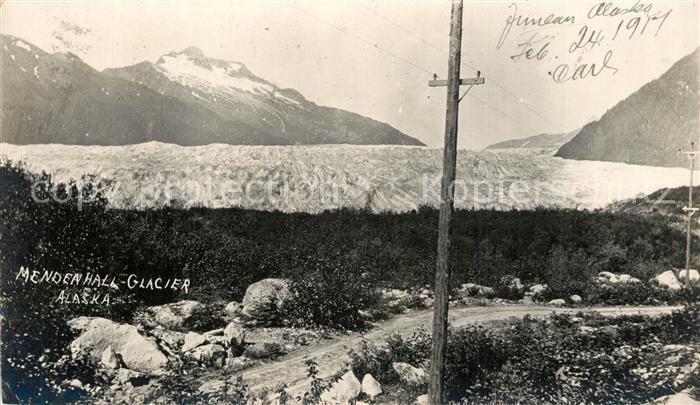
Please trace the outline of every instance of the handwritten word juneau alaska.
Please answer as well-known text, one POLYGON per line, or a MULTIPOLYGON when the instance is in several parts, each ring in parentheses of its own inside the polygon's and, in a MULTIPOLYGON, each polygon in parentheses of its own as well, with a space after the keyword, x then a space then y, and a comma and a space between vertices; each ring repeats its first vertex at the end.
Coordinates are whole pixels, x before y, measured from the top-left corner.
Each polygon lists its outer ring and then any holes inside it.
POLYGON ((25 283, 55 285, 70 287, 83 287, 82 292, 69 291, 65 288, 61 290, 55 301, 60 304, 110 305, 110 292, 94 292, 98 287, 113 290, 119 290, 121 285, 130 290, 140 289, 147 290, 165 290, 170 289, 189 293, 190 280, 186 278, 143 278, 133 274, 128 275, 124 281, 113 276, 101 275, 94 273, 66 273, 44 270, 30 270, 21 266, 14 280, 21 280, 25 283))
POLYGON ((604 2, 593 5, 585 16, 564 15, 528 16, 520 14, 517 3, 512 3, 508 8, 511 14, 507 16, 496 47, 500 49, 507 43, 513 29, 523 31, 516 34, 515 52, 510 55, 510 59, 515 62, 524 61, 541 61, 564 60, 567 55, 552 55, 552 42, 558 40, 562 30, 555 31, 550 29, 558 27, 564 28, 571 27, 578 28, 575 34, 568 38, 561 38, 565 43, 568 55, 577 60, 574 64, 557 62, 556 68, 547 72, 554 82, 560 83, 597 77, 605 72, 615 75, 619 69, 614 66, 614 44, 618 41, 629 41, 649 35, 657 36, 673 11, 669 8, 660 9, 652 3, 642 3, 638 0, 634 5, 625 7, 616 6, 614 2, 604 2), (589 60, 590 50, 604 48, 605 52, 594 61, 589 60))

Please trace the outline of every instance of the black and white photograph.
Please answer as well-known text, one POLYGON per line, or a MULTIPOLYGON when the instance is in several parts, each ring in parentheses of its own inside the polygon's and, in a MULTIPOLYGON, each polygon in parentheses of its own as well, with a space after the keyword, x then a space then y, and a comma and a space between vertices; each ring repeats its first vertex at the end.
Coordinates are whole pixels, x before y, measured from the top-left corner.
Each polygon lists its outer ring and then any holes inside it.
POLYGON ((248 404, 252 405, 487 404, 700 404, 700 5, 697 1, 497 0, 0 0, 0 404, 248 404))

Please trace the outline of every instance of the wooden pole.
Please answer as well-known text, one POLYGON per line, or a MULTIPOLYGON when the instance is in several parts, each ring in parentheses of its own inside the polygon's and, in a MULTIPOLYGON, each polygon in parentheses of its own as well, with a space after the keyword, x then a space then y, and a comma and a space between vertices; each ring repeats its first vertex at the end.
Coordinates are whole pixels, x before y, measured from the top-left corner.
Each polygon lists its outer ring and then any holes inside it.
POLYGON ((688 195, 688 213, 687 224, 686 247, 686 260, 685 264, 686 274, 685 287, 687 290, 690 286, 690 257, 692 237, 692 218, 694 211, 692 211, 693 207, 693 178, 695 155, 690 155, 690 177, 688 195))
POLYGON ((458 125, 461 46, 463 0, 452 0, 447 88, 447 106, 445 130, 439 223, 435 287, 435 293, 429 389, 429 403, 435 405, 442 404, 442 392, 444 376, 444 360, 447 341, 447 323, 450 271, 450 251, 452 224, 452 219, 454 208, 454 187, 456 167, 456 156, 458 125))

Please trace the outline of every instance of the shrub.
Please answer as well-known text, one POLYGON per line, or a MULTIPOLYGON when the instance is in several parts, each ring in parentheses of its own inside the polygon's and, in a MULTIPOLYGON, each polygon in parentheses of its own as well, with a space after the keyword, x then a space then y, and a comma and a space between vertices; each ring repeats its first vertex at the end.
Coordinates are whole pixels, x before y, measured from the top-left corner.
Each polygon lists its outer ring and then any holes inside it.
POLYGON ((683 297, 679 292, 660 287, 647 281, 636 283, 617 283, 613 284, 603 283, 591 283, 582 294, 586 303, 590 305, 598 304, 617 305, 647 305, 670 304, 683 302, 683 297))
POLYGON ((516 284, 521 283, 517 277, 510 275, 506 275, 501 277, 498 282, 494 288, 495 294, 497 297, 509 300, 518 300, 524 298, 524 289, 521 285, 519 288, 516 284))
POLYGON ((290 288, 291 292, 291 298, 285 301, 281 309, 284 318, 293 325, 301 327, 327 327, 354 330, 360 330, 366 327, 365 320, 359 310, 375 307, 379 301, 379 294, 374 285, 369 279, 363 278, 359 272, 347 268, 335 260, 318 260, 310 259, 306 271, 294 274, 290 288))

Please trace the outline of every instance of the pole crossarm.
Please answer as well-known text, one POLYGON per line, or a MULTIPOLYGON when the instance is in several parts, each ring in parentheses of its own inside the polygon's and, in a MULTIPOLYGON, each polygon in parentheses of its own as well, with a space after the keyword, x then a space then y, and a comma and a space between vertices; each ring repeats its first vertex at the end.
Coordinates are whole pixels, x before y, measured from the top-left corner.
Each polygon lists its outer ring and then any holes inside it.
MULTIPOLYGON (((475 78, 467 78, 459 80, 459 85, 480 85, 485 83, 485 78, 481 77, 475 78)), ((444 80, 432 80, 428 81, 428 87, 433 87, 448 86, 448 80, 444 80)))

